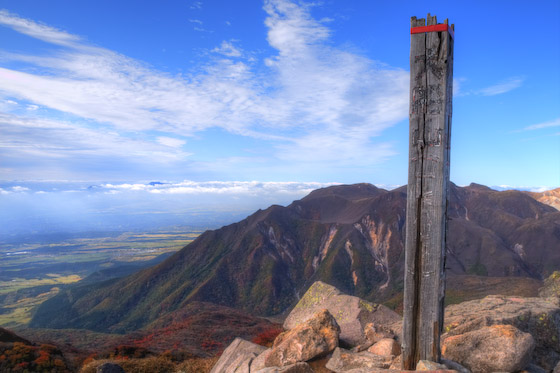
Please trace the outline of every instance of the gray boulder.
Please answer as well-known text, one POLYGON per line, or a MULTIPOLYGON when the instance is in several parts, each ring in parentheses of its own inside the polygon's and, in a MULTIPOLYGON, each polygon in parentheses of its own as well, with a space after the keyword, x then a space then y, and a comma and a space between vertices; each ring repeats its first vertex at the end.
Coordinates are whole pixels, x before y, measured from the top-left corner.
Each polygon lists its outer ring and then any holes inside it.
POLYGON ((211 373, 241 373, 243 372, 248 373, 251 361, 267 349, 264 347, 237 337, 225 350, 210 372, 211 373))
POLYGON ((445 322, 443 340, 449 337, 480 329, 487 326, 503 324, 513 325, 518 329, 532 335, 536 344, 532 357, 533 363, 547 370, 552 370, 560 359, 560 307, 543 298, 529 298, 509 296, 491 295, 479 300, 470 301, 446 307, 445 312, 445 322))
POLYGON ((396 313, 387 307, 365 301, 357 297, 344 294, 336 288, 320 281, 317 281, 311 286, 285 320, 284 325, 284 329, 292 329, 297 325, 305 321, 315 313, 322 309, 327 309, 335 318, 341 330, 340 339, 341 343, 350 346, 357 346, 368 342, 364 331, 365 327, 368 323, 372 323, 388 327, 400 321, 401 317, 396 313))
POLYGON ((251 365, 251 371, 254 372, 265 368, 265 361, 267 356, 269 355, 272 350, 270 347, 262 352, 255 358, 252 360, 251 365))
POLYGON ((367 351, 358 352, 354 352, 341 348, 336 348, 326 365, 326 368, 338 373, 341 372, 351 372, 355 373, 364 372, 369 372, 375 369, 388 369, 391 365, 393 357, 376 355, 367 351))
POLYGON ((495 372, 511 372, 523 370, 529 364, 535 344, 533 337, 529 333, 525 333, 510 325, 494 325, 446 338, 442 345, 442 354, 445 358, 459 363, 474 372, 486 373, 495 372))
POLYGON ((324 356, 333 351, 338 345, 340 329, 334 317, 330 314, 328 310, 324 309, 315 314, 306 321, 298 325, 292 329, 280 334, 275 340, 272 349, 265 359, 265 367, 281 367, 309 360, 317 357, 324 356))

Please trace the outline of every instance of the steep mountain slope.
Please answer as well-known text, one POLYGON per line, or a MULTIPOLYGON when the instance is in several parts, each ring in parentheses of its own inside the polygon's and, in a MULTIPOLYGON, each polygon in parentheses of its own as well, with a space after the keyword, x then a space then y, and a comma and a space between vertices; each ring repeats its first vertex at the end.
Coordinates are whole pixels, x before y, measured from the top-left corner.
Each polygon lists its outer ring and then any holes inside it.
MULTIPOLYGON (((109 281, 101 286, 83 286, 67 290, 41 305, 30 324, 34 327, 67 328, 83 328, 100 331, 123 332, 149 326, 158 319, 194 301, 205 301, 237 308, 259 315, 272 315, 283 311, 295 302, 315 280, 325 281, 348 293, 372 300, 387 299, 402 290, 404 253, 406 186, 388 192, 365 183, 347 186, 336 186, 318 190, 286 207, 274 206, 258 211, 243 221, 204 234, 163 263, 119 280, 109 281)), ((492 276, 521 276, 542 278, 560 267, 560 211, 540 203, 525 193, 513 191, 498 192, 483 186, 473 184, 465 188, 451 186, 449 209, 449 236, 447 265, 450 274, 474 274, 492 276)))
POLYGON ((526 192, 531 196, 540 202, 551 206, 560 211, 560 187, 555 189, 543 192, 526 192))

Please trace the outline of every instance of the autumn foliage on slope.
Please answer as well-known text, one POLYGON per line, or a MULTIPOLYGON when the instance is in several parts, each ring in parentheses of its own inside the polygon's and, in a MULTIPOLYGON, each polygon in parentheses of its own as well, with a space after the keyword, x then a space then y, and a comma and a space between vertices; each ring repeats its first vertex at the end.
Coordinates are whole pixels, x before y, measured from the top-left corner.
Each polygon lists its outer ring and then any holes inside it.
POLYGON ((4 342, 0 344, 0 372, 71 372, 60 350, 56 347, 51 345, 45 344, 38 346, 31 345, 20 342, 4 342))

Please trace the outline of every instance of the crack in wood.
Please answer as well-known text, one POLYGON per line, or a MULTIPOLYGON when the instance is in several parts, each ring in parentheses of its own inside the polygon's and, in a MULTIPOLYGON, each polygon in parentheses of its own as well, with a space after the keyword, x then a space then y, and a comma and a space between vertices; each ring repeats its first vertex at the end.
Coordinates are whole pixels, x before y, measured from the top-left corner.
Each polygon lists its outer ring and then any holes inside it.
MULTIPOLYGON (((445 283, 445 260, 447 229, 447 201, 449 178, 449 156, 452 100, 452 81, 453 41, 448 32, 430 32, 411 35, 411 65, 409 159, 409 181, 408 186, 405 251, 405 260, 407 268, 405 272, 404 315, 403 330, 403 369, 414 369, 418 360, 423 359, 438 361, 440 357, 439 339, 443 322, 443 306, 445 283)), ((427 24, 425 20, 411 17, 411 27, 421 27, 427 24)), ((427 21, 428 26, 437 24, 437 18, 428 14, 427 21)))

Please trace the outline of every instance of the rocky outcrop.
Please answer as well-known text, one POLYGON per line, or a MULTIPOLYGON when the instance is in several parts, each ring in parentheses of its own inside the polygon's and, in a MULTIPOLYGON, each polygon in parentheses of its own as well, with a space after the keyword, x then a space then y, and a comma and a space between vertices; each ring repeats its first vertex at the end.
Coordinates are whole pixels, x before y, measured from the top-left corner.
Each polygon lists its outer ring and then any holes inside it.
POLYGON ((385 338, 380 340, 373 345, 368 349, 368 352, 378 355, 383 356, 397 356, 401 354, 401 347, 398 342, 391 338, 385 338))
POLYGON ((442 345, 442 354, 445 358, 456 361, 474 372, 486 373, 497 372, 512 372, 521 370, 529 364, 533 350, 535 346, 535 342, 533 338, 530 334, 522 332, 518 329, 510 325, 494 325, 462 334, 449 337, 445 339, 442 345))
MULTIPOLYGON (((335 372, 370 373, 377 372, 401 372, 401 353, 398 341, 400 318, 384 310, 377 306, 355 297, 347 296, 334 287, 320 282, 314 284, 287 318, 285 325, 291 328, 277 337, 271 349, 262 348, 252 355, 232 360, 229 372, 309 372, 312 368, 304 363, 320 356, 327 356, 326 369, 335 372), (336 315, 348 328, 346 343, 350 349, 336 347, 345 330, 338 326, 336 315), (331 307, 312 314, 321 306, 331 307), (370 318, 368 322, 359 319, 365 315, 370 318), (346 315, 352 315, 356 320, 349 320, 346 315), (371 305, 370 311, 365 305, 371 305)), ((441 336, 443 357, 439 363, 427 361, 418 362, 417 371, 472 373, 470 372, 501 372, 542 373, 560 369, 560 307, 546 299, 499 296, 489 296, 481 299, 446 307, 444 335, 441 336)))
POLYGON ((260 370, 265 368, 265 360, 272 350, 270 347, 262 352, 255 358, 252 361, 251 366, 251 370, 252 372, 260 370))
POLYGON ((326 368, 334 372, 357 372, 358 370, 363 371, 374 369, 388 369, 391 365, 392 361, 392 357, 376 355, 367 351, 363 351, 358 353, 343 349, 344 348, 337 348, 332 355, 326 365, 326 368))
MULTIPOLYGON (((336 288, 321 281, 316 281, 308 290, 290 313, 284 323, 284 329, 290 329, 305 321, 320 309, 326 309, 333 315, 341 330, 340 339, 342 344, 346 346, 356 346, 369 342, 365 330, 366 325, 370 324, 375 325, 383 325, 384 329, 383 338, 389 335, 390 326, 400 321, 400 316, 385 306, 368 302, 354 296, 350 296, 343 293, 336 288)), ((381 331, 377 334, 381 337, 381 331)), ((372 336, 376 333, 372 332, 372 336)))
POLYGON ((249 373, 252 360, 267 349, 262 346, 249 342, 240 338, 236 338, 226 349, 221 356, 212 369, 210 373, 243 373, 241 372, 249 373))
POLYGON ((550 371, 560 359, 560 307, 542 298, 505 297, 507 296, 488 296, 483 299, 465 302, 455 305, 448 306, 445 311, 445 322, 443 340, 451 336, 463 334, 493 325, 512 325, 521 331, 532 335, 536 344, 532 358, 534 363, 550 371))
POLYGON ((272 349, 265 359, 265 366, 269 367, 276 366, 281 367, 300 362, 304 362, 317 357, 324 356, 331 352, 338 346, 340 329, 334 317, 330 314, 328 310, 324 309, 311 316, 311 318, 288 331, 280 334, 275 340, 272 349))
POLYGON ((374 344, 382 339, 391 338, 395 337, 395 334, 392 329, 393 328, 398 332, 401 328, 400 322, 401 323, 400 319, 399 319, 389 327, 385 325, 381 324, 367 323, 364 329, 364 333, 368 342, 371 344, 374 344))

